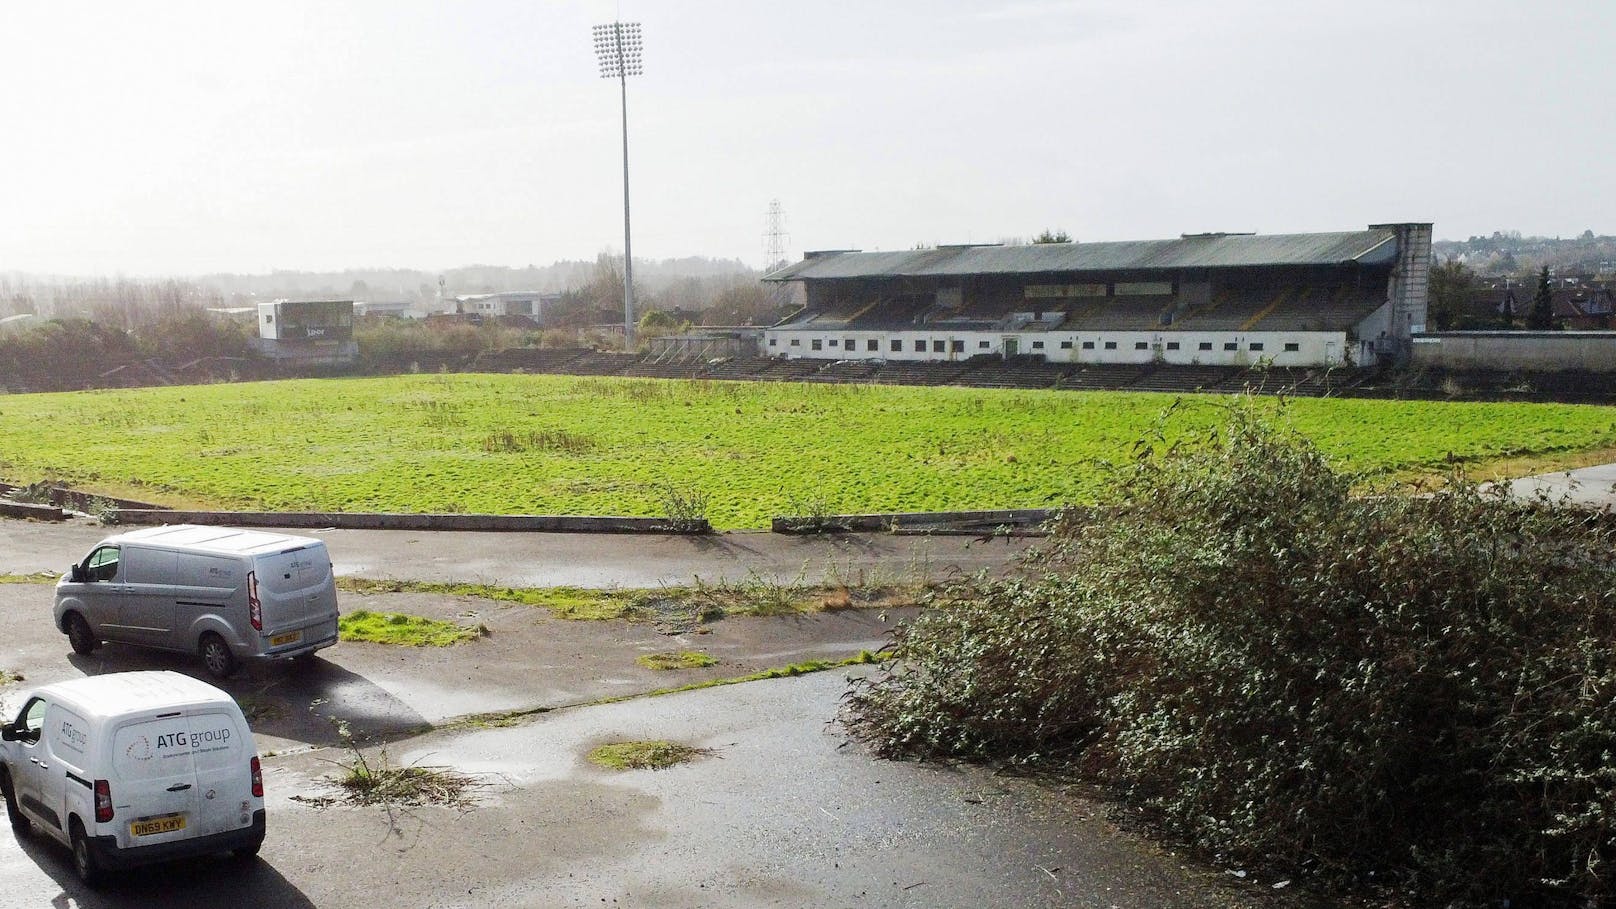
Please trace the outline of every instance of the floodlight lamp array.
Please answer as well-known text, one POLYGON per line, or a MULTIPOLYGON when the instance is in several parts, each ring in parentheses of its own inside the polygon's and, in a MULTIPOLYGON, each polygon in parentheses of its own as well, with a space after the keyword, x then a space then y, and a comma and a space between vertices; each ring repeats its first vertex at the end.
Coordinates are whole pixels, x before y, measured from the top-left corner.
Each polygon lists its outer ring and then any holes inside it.
POLYGON ((640 24, 636 22, 614 22, 609 24, 597 25, 592 28, 594 44, 598 59, 601 78, 619 78, 642 74, 642 44, 640 24))

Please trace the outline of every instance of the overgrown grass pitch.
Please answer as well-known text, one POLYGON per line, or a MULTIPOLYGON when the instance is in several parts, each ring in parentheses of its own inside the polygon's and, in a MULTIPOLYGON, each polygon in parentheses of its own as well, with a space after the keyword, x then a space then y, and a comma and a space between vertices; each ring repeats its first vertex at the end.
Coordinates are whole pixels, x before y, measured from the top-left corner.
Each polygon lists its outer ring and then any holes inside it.
MULTIPOLYGON (((684 381, 546 376, 446 374, 0 396, 0 478, 19 483, 51 478, 85 489, 170 504, 247 509, 665 515, 670 493, 705 495, 707 516, 717 527, 759 527, 776 514, 1030 507, 1094 500, 1103 462, 1125 459, 1174 401, 1171 395, 684 381)), ((1616 446, 1616 410, 1593 406, 1298 399, 1284 417, 1344 470, 1377 473, 1438 473, 1450 456, 1480 467, 1563 466, 1616 446)), ((1164 421, 1169 439, 1211 425, 1226 398, 1190 395, 1164 421)))

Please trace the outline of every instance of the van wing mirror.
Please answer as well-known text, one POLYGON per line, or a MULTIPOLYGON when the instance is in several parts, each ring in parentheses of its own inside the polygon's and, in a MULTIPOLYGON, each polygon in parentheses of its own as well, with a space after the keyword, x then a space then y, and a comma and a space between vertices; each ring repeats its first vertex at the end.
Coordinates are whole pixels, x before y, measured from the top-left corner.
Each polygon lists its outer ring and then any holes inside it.
POLYGON ((84 567, 80 564, 75 564, 70 567, 69 576, 70 581, 76 583, 83 583, 86 579, 86 573, 84 567))
POLYGON ((0 740, 8 742, 17 740, 17 733, 15 728, 10 723, 0 727, 0 740))

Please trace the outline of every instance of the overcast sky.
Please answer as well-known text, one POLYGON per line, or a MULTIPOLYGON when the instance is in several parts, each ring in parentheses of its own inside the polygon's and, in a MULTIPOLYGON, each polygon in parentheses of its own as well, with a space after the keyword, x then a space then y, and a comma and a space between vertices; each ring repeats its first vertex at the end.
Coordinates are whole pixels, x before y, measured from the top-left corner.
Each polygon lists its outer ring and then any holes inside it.
POLYGON ((1106 0, 782 2, 539 0, 223 3, 117 2, 0 4, 0 271, 161 276, 223 271, 544 264, 623 248, 618 84, 599 79, 589 27, 618 18, 643 23, 645 74, 628 82, 635 257, 714 256, 763 265, 765 210, 777 198, 786 212, 790 257, 818 248, 909 249, 919 243, 989 242, 1058 227, 1085 241, 1156 238, 1209 230, 1280 232, 1356 229, 1378 221, 1434 220, 1439 239, 1510 229, 1549 235, 1616 232, 1616 3, 1611 0, 1357 0, 1351 3, 1286 0, 1106 0))

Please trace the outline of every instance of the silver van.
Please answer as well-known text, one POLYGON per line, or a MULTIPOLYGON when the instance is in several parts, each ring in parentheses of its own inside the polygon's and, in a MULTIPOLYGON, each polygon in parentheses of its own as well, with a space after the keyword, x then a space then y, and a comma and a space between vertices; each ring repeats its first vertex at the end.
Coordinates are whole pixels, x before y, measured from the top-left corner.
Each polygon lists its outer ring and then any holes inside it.
POLYGON ((323 541, 308 537, 210 526, 174 525, 132 531, 104 539, 57 584, 54 610, 55 626, 67 635, 74 652, 87 655, 105 641, 199 654, 210 674, 221 679, 232 674, 242 659, 288 659, 307 655, 338 641, 338 610, 332 564, 323 541))

